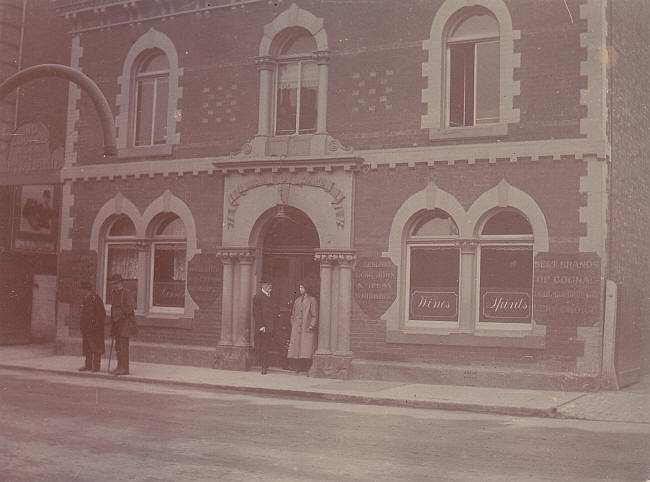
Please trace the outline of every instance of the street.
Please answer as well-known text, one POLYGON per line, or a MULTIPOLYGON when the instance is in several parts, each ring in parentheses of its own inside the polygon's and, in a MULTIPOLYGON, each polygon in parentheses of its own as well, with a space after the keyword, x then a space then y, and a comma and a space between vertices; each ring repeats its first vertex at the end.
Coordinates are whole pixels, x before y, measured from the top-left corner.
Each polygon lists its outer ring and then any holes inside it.
POLYGON ((2 480, 13 481, 125 480, 142 481, 275 480, 290 481, 317 480, 358 481, 374 480, 511 481, 645 481, 650 479, 650 428, 648 424, 509 417, 417 409, 280 399, 187 388, 182 389, 118 379, 66 376, 0 368, 0 428, 2 480))

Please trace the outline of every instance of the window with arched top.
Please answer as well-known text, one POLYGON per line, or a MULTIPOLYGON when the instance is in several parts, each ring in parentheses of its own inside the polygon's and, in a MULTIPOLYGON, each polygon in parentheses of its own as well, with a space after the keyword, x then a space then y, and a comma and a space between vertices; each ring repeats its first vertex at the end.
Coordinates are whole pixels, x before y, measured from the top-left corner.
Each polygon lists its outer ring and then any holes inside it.
POLYGON ((457 242, 459 233, 457 225, 448 213, 440 209, 434 209, 419 213, 409 229, 406 241, 407 253, 407 263, 409 270, 407 291, 409 296, 408 309, 408 321, 442 321, 458 323, 458 312, 460 265, 460 252, 457 242))
POLYGON ((187 261, 186 232, 184 223, 177 215, 169 214, 158 217, 153 228, 151 272, 150 297, 150 310, 155 311, 182 311, 185 304, 185 294, 187 261))
POLYGON ((450 25, 446 39, 447 65, 447 122, 449 127, 461 127, 495 123, 499 122, 500 90, 500 40, 499 23, 489 11, 482 9, 472 9, 460 16, 450 25))
POLYGON ((167 129, 170 68, 168 58, 161 50, 152 49, 141 55, 135 75, 134 84, 134 92, 133 137, 135 146, 143 146, 163 144, 167 143, 167 129))
POLYGON ((107 228, 104 245, 105 275, 105 280, 104 284, 105 292, 103 293, 106 304, 112 304, 112 294, 109 288, 110 286, 109 279, 112 274, 120 274, 124 280, 125 286, 137 297, 138 257, 138 250, 136 242, 136 232, 135 227, 132 221, 129 217, 123 215, 115 218, 107 228))
POLYGON ((290 31, 283 35, 277 48, 275 79, 275 135, 312 134, 316 132, 319 75, 318 66, 314 59, 314 53, 317 49, 316 43, 312 35, 304 29, 289 29, 290 31))
POLYGON ((530 323, 532 310, 533 254, 533 232, 530 222, 520 213, 514 210, 500 210, 489 216, 484 222, 479 234, 479 263, 480 279, 479 322, 492 323, 530 323))

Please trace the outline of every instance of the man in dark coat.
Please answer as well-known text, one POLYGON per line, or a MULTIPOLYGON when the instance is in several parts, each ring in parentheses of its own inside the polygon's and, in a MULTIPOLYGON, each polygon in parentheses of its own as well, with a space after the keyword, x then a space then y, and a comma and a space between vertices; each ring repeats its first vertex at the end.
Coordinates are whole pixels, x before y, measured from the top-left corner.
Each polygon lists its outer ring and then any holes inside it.
POLYGON ((111 318, 112 322, 111 331, 111 336, 115 337, 115 344, 118 362, 116 369, 110 373, 116 376, 129 374, 129 347, 130 337, 137 334, 137 328, 134 311, 136 306, 134 298, 131 292, 124 287, 123 279, 120 274, 114 274, 110 278, 112 292, 111 309, 111 318))
POLYGON ((101 356, 105 352, 104 341, 104 324, 106 317, 106 313, 104 304, 100 296, 95 293, 92 288, 92 284, 85 280, 80 282, 80 288, 84 291, 81 313, 80 327, 82 335, 82 352, 85 357, 85 365, 78 369, 81 371, 89 371, 100 372, 101 356))
POLYGON ((275 319, 277 316, 277 309, 274 302, 271 297, 272 284, 268 281, 261 282, 261 290, 254 295, 253 300, 253 318, 255 322, 255 344, 261 369, 261 374, 266 374, 269 363, 269 352, 273 347, 273 333, 275 326, 275 319))

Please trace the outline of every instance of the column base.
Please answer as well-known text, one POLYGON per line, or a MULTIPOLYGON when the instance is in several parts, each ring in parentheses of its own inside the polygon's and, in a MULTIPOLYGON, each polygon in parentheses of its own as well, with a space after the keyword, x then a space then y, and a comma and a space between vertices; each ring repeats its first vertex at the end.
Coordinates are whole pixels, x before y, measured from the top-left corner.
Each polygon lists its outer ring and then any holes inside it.
POLYGON ((216 346, 215 361, 213 367, 216 369, 229 370, 248 371, 251 365, 251 347, 222 346, 216 346))
POLYGON ((349 379, 351 374, 351 368, 352 356, 346 355, 337 355, 333 354, 323 355, 315 354, 310 372, 310 376, 317 378, 322 378, 349 379))

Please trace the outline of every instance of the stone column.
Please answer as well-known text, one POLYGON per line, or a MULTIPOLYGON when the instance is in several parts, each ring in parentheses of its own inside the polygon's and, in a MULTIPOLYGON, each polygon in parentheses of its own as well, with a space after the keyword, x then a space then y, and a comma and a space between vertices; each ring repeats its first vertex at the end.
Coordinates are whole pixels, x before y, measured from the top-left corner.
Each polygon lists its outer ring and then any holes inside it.
POLYGON ((223 270, 222 301, 221 331, 219 345, 226 346, 231 346, 233 343, 232 331, 233 327, 233 284, 234 280, 233 271, 233 260, 228 256, 222 256, 223 270))
POLYGON ((261 57, 256 59, 256 64, 258 68, 260 85, 259 96, 258 123, 258 136, 271 136, 271 118, 273 110, 272 100, 273 96, 272 88, 274 84, 274 64, 270 57, 261 57))
POLYGON ((239 258, 239 268, 240 272, 239 281, 239 303, 238 318, 236 321, 236 327, 234 335, 234 346, 249 348, 251 346, 250 337, 250 317, 251 295, 251 281, 252 266, 254 258, 252 253, 242 253, 239 258))
POLYGON ((332 266, 331 262, 327 256, 316 253, 316 259, 320 261, 320 295, 319 318, 318 348, 316 354, 322 355, 331 354, 331 342, 330 338, 331 326, 331 289, 332 281, 331 276, 332 270, 332 266))
POLYGON ((350 347, 351 301, 351 270, 355 259, 353 255, 343 255, 339 261, 340 270, 339 279, 339 322, 338 339, 336 355, 347 356, 351 356, 350 347))
POLYGON ((319 251, 316 255, 316 259, 321 259, 321 317, 330 323, 320 322, 319 335, 319 346, 313 361, 311 375, 317 377, 341 378, 345 379, 349 378, 352 358, 350 350, 350 326, 352 293, 351 272, 355 257, 352 251, 344 250, 319 251))
POLYGON ((317 117, 316 134, 325 134, 327 130, 326 122, 327 116, 328 77, 329 51, 319 51, 315 53, 318 65, 319 79, 318 93, 317 110, 317 117))
POLYGON ((224 264, 222 296, 222 329, 219 344, 216 348, 214 367, 219 369, 238 370, 248 370, 251 346, 250 337, 250 323, 251 279, 253 257, 253 250, 246 248, 222 248, 218 250, 218 255, 224 264))
POLYGON ((458 311, 459 328, 472 329, 476 323, 473 296, 472 296, 475 280, 474 271, 476 248, 476 242, 472 240, 462 240, 457 243, 460 249, 460 275, 459 279, 465 281, 461 281, 459 289, 458 311))
MULTIPOLYGON (((147 311, 147 307, 145 305, 147 297, 145 294, 147 291, 147 276, 138 276, 137 281, 137 288, 136 311, 143 312, 147 311)), ((141 241, 137 242, 138 258, 138 272, 145 272, 147 265, 147 247, 145 243, 141 241)), ((150 283, 154 283, 152 279, 150 283)))

